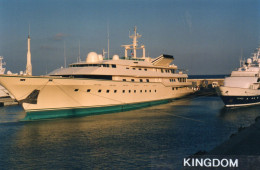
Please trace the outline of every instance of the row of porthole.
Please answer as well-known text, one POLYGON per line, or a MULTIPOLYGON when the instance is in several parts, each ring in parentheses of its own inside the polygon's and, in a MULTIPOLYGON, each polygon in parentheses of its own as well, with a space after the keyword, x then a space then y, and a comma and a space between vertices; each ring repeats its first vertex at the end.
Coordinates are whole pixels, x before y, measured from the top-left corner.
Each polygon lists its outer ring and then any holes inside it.
MULTIPOLYGON (((131 93, 131 92, 135 93, 138 91, 136 90, 127 90, 129 91, 125 90, 122 90, 122 93, 127 93, 125 92, 131 93)), ((142 93, 143 91, 145 93, 150 92, 151 94, 152 90, 141 90, 138 92, 142 93)), ((89 92, 87 93, 91 92, 91 89, 87 89, 86 92, 89 92)), ((101 93, 102 91, 102 89, 100 89, 99 88, 98 93, 101 93)), ((113 90, 114 93, 117 93, 119 91, 117 90, 113 90)), ((110 90, 106 90, 106 93, 110 93, 110 90)), ((73 90, 76 92, 80 90, 78 89, 73 90)), ((154 90, 155 94, 157 91, 158 90, 154 90)))
MULTIPOLYGON (((135 79, 131 79, 131 82, 135 82, 135 79)), ((144 82, 143 79, 139 79, 140 82, 144 82)), ((149 79, 146 79, 146 82, 150 82, 149 79)), ((128 81, 126 79, 122 79, 122 81, 128 81)))
MULTIPOLYGON (((133 70, 138 70, 137 69, 137 68, 133 68, 132 68, 133 70)), ((144 71, 147 71, 146 67, 145 69, 144 67, 144 71)), ((138 68, 140 70, 141 72, 142 68, 138 68)), ((129 67, 126 67, 126 69, 129 69, 129 67)))

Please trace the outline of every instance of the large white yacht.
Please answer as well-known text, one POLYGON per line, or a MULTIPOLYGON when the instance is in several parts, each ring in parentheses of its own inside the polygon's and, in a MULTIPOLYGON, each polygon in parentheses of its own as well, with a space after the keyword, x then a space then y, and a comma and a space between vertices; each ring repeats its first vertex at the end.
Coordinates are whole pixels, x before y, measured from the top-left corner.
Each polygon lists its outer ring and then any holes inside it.
POLYGON ((94 52, 90 52, 87 56, 85 61, 70 64, 69 67, 57 69, 45 76, 32 76, 29 74, 21 76, 5 75, 0 75, 0 82, 22 105, 27 114, 24 120, 29 120, 47 118, 66 117, 93 114, 98 113, 122 111, 137 108, 158 104, 165 103, 192 93, 191 82, 187 82, 188 75, 178 71, 176 65, 171 64, 174 59, 173 55, 167 55, 163 54, 154 59, 145 56, 145 45, 138 47, 137 40, 141 35, 137 33, 135 27, 134 34, 129 37, 133 40, 133 44, 127 45, 122 45, 125 49, 125 56, 121 58, 117 55, 114 55, 111 60, 104 59, 104 55, 98 54, 94 52), (137 49, 142 50, 142 56, 138 58, 137 53, 137 49))
POLYGON ((249 58, 245 61, 241 61, 241 63, 240 68, 239 68, 231 73, 230 77, 226 77, 224 81, 224 85, 219 87, 217 91, 218 91, 218 93, 221 97, 226 107, 244 106, 251 105, 260 104, 260 73, 259 75, 260 69, 260 57, 259 59, 260 51, 260 46, 254 54, 253 52, 253 56, 249 58))

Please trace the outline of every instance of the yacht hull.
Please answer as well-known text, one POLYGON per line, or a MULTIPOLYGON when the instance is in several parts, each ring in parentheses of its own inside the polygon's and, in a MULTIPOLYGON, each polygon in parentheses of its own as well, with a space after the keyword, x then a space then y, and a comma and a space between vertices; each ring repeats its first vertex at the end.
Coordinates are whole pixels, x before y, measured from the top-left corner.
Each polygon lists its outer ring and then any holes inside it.
POLYGON ((157 82, 127 82, 107 80, 85 79, 61 78, 56 77, 16 76, 0 76, 0 83, 11 92, 14 97, 21 103, 27 115, 25 120, 44 119, 50 118, 79 116, 103 113, 112 112, 116 112, 139 108, 159 104, 166 103, 174 99, 182 97, 193 92, 191 88, 178 85, 179 86, 167 86, 162 83, 157 82))
POLYGON ((219 95, 223 101, 226 107, 233 107, 244 106, 255 105, 260 104, 260 90, 254 89, 243 88, 233 87, 226 87, 222 86, 218 88, 217 91, 219 95))

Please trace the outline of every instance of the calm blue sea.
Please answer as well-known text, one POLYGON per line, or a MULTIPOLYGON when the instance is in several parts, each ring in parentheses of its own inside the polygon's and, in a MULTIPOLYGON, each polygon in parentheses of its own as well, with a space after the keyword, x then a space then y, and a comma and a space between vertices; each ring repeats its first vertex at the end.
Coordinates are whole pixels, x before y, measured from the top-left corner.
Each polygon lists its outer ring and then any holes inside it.
POLYGON ((222 74, 224 75, 189 75, 188 78, 191 79, 223 79, 228 76, 230 75, 222 74))
POLYGON ((253 123, 255 118, 260 115, 259 111, 260 106, 248 107, 236 109, 225 109, 221 100, 217 97, 199 97, 190 99, 184 99, 171 103, 142 109, 124 112, 83 117, 40 121, 24 122, 18 121, 25 116, 21 106, 0 107, 0 169, 181 169, 183 158, 202 150, 209 151, 229 138, 231 134, 237 132, 237 129, 242 126, 248 126, 253 123))

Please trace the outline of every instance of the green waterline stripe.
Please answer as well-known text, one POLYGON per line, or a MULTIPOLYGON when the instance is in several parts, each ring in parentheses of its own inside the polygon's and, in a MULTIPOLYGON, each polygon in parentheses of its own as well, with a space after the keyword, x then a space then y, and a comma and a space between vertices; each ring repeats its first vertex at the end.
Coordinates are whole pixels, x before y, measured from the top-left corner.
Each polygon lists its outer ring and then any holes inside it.
POLYGON ((26 121, 42 119, 62 118, 67 117, 77 117, 81 116, 94 115, 106 113, 120 112, 125 111, 147 107, 155 105, 164 104, 169 102, 173 100, 171 99, 163 99, 165 100, 160 100, 147 102, 139 103, 128 104, 112 106, 99 107, 89 108, 73 108, 69 109, 49 110, 44 110, 29 112, 27 112, 26 117, 21 121, 26 121))

